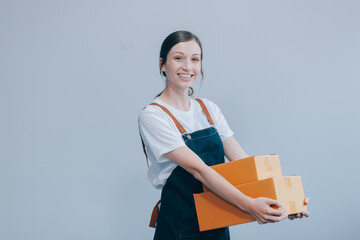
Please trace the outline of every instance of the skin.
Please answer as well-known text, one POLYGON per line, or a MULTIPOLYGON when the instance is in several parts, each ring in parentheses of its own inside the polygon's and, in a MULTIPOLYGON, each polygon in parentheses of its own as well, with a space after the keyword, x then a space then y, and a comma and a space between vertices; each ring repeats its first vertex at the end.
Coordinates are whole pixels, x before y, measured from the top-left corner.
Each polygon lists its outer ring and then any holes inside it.
MULTIPOLYGON (((187 146, 183 146, 165 154, 165 156, 189 172, 209 189, 222 198, 242 210, 250 214, 260 224, 272 222, 278 222, 288 217, 285 213, 284 205, 279 201, 264 197, 252 198, 247 196, 237 189, 214 170, 208 166, 187 146), (275 206, 280 209, 275 209, 270 206, 275 206)), ((162 60, 160 57, 160 69, 166 73, 166 86, 159 99, 172 106, 180 110, 188 111, 190 107, 190 99, 188 95, 188 90, 196 80, 201 72, 201 49, 195 41, 179 42, 168 52, 166 64, 162 64, 162 60)), ((223 141, 225 156, 231 161, 243 158, 248 156, 233 136, 223 141)), ((289 219, 302 218, 302 216, 309 216, 308 211, 301 214, 289 216, 289 219)))

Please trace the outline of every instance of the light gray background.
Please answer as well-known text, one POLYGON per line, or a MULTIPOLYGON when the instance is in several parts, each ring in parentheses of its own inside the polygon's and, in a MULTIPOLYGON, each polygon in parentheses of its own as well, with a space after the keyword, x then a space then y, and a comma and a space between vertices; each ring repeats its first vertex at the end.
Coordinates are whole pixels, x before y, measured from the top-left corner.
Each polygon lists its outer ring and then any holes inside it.
POLYGON ((360 1, 331 1, 204 1, 28 1, 0 0, 0 7, 0 151, 0 240, 45 239, 152 239, 153 230, 147 227, 152 208, 161 193, 152 187, 146 177, 147 166, 142 152, 137 126, 137 115, 165 85, 158 71, 158 56, 161 43, 168 34, 179 29, 191 30, 203 41, 205 77, 201 89, 196 86, 196 96, 207 97, 219 105, 242 146, 250 155, 275 153, 279 154, 284 175, 301 174, 306 195, 312 199, 309 208, 311 215, 308 219, 261 225, 250 223, 231 227, 232 239, 360 239, 359 219, 360 207, 359 169, 360 117, 360 70, 360 1))

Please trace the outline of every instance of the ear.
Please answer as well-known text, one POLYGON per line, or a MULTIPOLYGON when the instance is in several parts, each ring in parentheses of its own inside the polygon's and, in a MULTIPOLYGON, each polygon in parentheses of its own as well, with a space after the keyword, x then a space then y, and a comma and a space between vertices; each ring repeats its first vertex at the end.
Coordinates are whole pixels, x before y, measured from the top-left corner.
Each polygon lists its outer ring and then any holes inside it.
POLYGON ((164 64, 163 66, 162 63, 163 59, 161 58, 160 57, 159 63, 159 67, 161 71, 161 72, 165 72, 166 69, 164 64))

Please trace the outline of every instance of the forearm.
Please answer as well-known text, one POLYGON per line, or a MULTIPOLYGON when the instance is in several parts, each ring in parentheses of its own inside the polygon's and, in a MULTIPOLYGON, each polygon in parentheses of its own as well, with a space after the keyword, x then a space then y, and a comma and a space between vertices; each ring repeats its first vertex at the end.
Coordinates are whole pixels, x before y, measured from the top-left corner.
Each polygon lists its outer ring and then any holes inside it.
POLYGON ((245 195, 231 184, 214 170, 208 166, 192 151, 187 147, 183 146, 166 154, 167 157, 179 165, 191 174, 208 188, 220 197, 240 209, 250 214, 260 223, 280 221, 287 216, 281 216, 284 210, 276 210, 270 207, 271 206, 284 207, 279 201, 266 198, 252 198, 245 195))
POLYGON ((206 187, 212 191, 217 195, 235 206, 246 212, 249 212, 249 206, 251 198, 247 196, 237 189, 225 179, 214 170, 206 165, 200 169, 200 170, 193 174, 195 178, 202 182, 206 187))
POLYGON ((208 166, 192 151, 187 147, 181 147, 177 149, 166 154, 166 156, 173 161, 178 164, 191 174, 208 188, 220 197, 239 208, 247 212, 248 212, 248 206, 251 199, 242 193, 231 184, 219 174, 214 170, 208 166))
POLYGON ((236 140, 234 136, 231 136, 223 142, 224 151, 227 158, 230 161, 238 160, 239 159, 249 157, 249 155, 247 154, 236 140))

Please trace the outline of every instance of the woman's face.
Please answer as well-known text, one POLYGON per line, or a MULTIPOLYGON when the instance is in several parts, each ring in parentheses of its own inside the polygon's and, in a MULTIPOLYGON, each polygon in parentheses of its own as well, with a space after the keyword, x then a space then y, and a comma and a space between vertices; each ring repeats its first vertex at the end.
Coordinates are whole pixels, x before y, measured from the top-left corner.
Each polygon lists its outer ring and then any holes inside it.
POLYGON ((166 63, 161 67, 161 71, 163 71, 166 73, 167 85, 171 84, 173 88, 174 87, 184 89, 184 90, 188 88, 194 83, 198 76, 201 72, 201 50, 199 46, 196 41, 189 41, 185 42, 181 42, 173 46, 168 53, 166 63))

